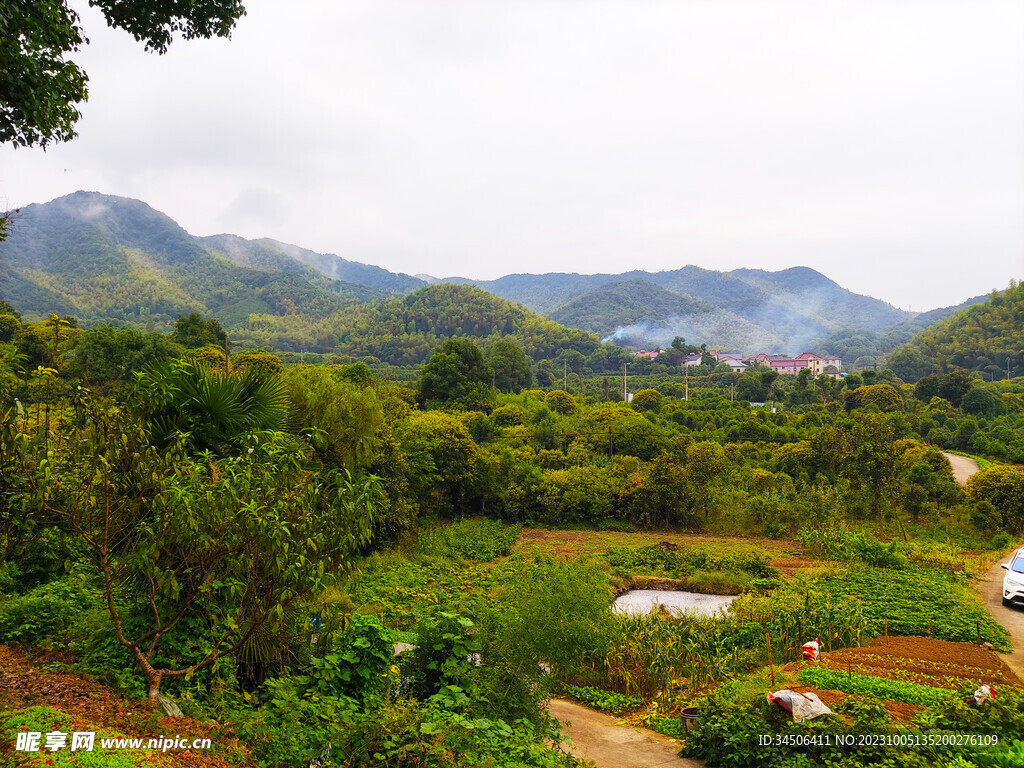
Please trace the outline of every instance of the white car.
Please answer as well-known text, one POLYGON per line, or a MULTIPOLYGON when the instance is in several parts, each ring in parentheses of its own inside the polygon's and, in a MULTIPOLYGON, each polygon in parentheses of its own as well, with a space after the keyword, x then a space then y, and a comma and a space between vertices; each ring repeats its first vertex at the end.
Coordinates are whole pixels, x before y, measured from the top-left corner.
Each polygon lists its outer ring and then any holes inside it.
POLYGON ((1024 546, 1016 552, 1008 563, 1002 564, 1002 568, 1007 570, 1003 583, 1002 601, 1004 606, 1010 606, 1014 603, 1024 605, 1024 546))

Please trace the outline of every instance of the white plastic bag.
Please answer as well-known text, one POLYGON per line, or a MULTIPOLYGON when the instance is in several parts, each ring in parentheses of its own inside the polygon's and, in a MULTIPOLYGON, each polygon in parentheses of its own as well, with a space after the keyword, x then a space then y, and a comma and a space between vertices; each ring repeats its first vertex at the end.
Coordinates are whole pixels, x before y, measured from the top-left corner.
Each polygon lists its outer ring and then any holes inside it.
POLYGON ((832 710, 824 704, 814 692, 800 693, 785 689, 773 693, 767 693, 767 699, 769 703, 777 703, 784 709, 792 714, 794 722, 798 723, 827 714, 832 714, 832 710))

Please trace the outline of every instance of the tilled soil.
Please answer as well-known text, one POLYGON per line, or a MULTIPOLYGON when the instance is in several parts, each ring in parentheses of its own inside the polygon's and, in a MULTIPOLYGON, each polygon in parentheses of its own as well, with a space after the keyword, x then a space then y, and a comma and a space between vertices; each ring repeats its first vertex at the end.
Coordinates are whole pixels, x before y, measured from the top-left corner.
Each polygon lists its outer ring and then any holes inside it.
MULTIPOLYGON (((888 714, 902 724, 909 725, 917 714, 924 711, 925 707, 901 702, 887 700, 882 703, 888 714)), ((826 706, 834 708, 852 696, 855 699, 859 697, 839 691, 818 689, 811 686, 799 685, 789 689, 799 693, 813 691, 826 706)))
POLYGON ((1013 671, 993 652, 969 643, 957 643, 921 637, 877 637, 871 646, 843 649, 824 655, 820 663, 824 667, 844 671, 848 669, 854 672, 890 679, 918 683, 935 687, 956 688, 965 683, 984 683, 994 685, 1020 685, 1013 671))

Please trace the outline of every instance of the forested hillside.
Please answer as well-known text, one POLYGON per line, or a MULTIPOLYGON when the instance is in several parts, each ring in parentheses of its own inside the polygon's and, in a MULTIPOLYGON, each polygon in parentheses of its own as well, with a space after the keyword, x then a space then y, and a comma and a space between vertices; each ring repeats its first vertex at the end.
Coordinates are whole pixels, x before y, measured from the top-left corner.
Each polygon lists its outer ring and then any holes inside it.
POLYGON ((421 280, 267 240, 251 241, 228 234, 196 239, 169 218, 138 201, 81 191, 44 205, 27 206, 8 240, 0 248, 4 268, 0 278, 0 293, 14 308, 30 317, 54 313, 75 318, 84 327, 107 323, 168 331, 178 316, 196 312, 216 318, 228 332, 232 345, 281 351, 330 353, 369 356, 397 365, 423 363, 442 339, 462 335, 481 338, 503 334, 513 335, 534 360, 555 355, 566 348, 588 356, 600 345, 595 335, 564 327, 474 287, 444 284, 428 287, 404 298, 386 298, 424 284, 421 280), (325 264, 362 282, 357 285, 320 275, 325 264))
POLYGON ((635 279, 610 283, 566 302, 549 314, 552 319, 563 324, 602 334, 610 333, 620 326, 643 322, 655 322, 669 317, 713 313, 717 309, 714 305, 695 298, 671 292, 646 280, 635 279))
POLYGON ((990 294, 987 300, 956 313, 923 330, 889 356, 888 363, 900 377, 910 382, 933 373, 946 373, 957 368, 978 372, 986 379, 994 380, 1002 378, 1020 376, 1024 371, 1024 287, 1012 282, 1007 290, 990 294))
POLYGON ((698 339, 709 346, 735 350, 780 349, 786 346, 784 339, 733 313, 709 302, 669 291, 645 280, 633 280, 609 284, 569 301, 551 314, 552 319, 571 327, 593 330, 617 344, 643 348, 669 345, 674 338, 698 339))
POLYGON ((387 293, 405 294, 424 286, 426 281, 401 273, 394 273, 376 266, 349 261, 336 255, 319 253, 294 245, 267 238, 255 240, 247 240, 234 235, 217 235, 200 239, 212 250, 221 252, 234 262, 243 266, 279 270, 293 270, 305 265, 332 279, 361 285, 387 293))
POLYGON ((987 296, 973 297, 958 305, 940 308, 918 314, 883 331, 870 331, 862 329, 845 328, 835 332, 820 342, 812 351, 824 356, 835 356, 859 367, 878 366, 890 352, 900 345, 908 342, 913 336, 929 326, 966 308, 985 301, 987 296))
POLYGON ((110 322, 169 328, 178 315, 196 311, 215 315, 228 327, 245 321, 251 312, 280 315, 301 311, 321 315, 381 295, 371 288, 327 279, 301 264, 287 272, 267 271, 265 262, 242 267, 212 253, 167 216, 138 201, 82 191, 43 205, 26 206, 0 250, 3 266, 0 276, 0 294, 20 311, 41 316, 51 311, 78 317, 85 324, 110 322))
POLYGON ((473 283, 566 324, 617 336, 639 345, 667 346, 675 336, 700 337, 711 345, 744 351, 804 351, 839 329, 850 327, 873 334, 914 316, 873 298, 853 294, 814 270, 800 267, 773 273, 757 270, 736 270, 727 274, 690 265, 680 269, 654 273, 636 270, 618 275, 585 275, 556 273, 540 275, 508 275, 496 280, 473 283))
POLYGON ((328 351, 360 357, 369 356, 397 365, 425 362, 440 341, 451 336, 466 336, 481 340, 509 335, 513 337, 533 360, 556 356, 560 350, 574 350, 582 355, 591 355, 601 344, 596 334, 564 327, 526 309, 473 286, 442 283, 425 287, 405 297, 387 299, 356 305, 324 317, 253 315, 245 332, 255 338, 287 339, 290 345, 298 344, 310 351, 328 351))
MULTIPOLYGON (((82 191, 45 204, 26 206, 1 247, 0 295, 28 316, 40 317, 50 312, 77 317, 85 327, 104 322, 167 330, 178 315, 196 312, 217 318, 238 343, 283 351, 309 351, 372 356, 395 363, 423 362, 426 352, 448 335, 489 335, 508 326, 512 301, 561 323, 632 347, 668 347, 677 336, 742 353, 817 350, 870 365, 928 321, 950 310, 936 310, 915 316, 877 300, 852 293, 812 269, 799 267, 776 272, 742 269, 726 273, 691 266, 655 273, 636 270, 620 274, 511 274, 490 282, 448 277, 435 285, 476 286, 508 301, 496 303, 476 295, 429 290, 407 304, 401 299, 427 284, 422 279, 268 239, 248 240, 231 234, 195 238, 168 217, 139 201, 82 191)), ((535 315, 519 314, 513 323, 536 359, 567 348, 589 356, 594 342, 588 335, 569 332, 535 315)))

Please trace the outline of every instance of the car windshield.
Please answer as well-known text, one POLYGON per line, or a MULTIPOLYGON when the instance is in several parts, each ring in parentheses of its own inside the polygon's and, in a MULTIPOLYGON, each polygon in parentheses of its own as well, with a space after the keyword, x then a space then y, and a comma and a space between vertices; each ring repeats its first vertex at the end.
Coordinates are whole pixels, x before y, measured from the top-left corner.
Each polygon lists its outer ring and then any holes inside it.
POLYGON ((1016 557, 1012 562, 1011 566, 1011 570, 1016 573, 1020 573, 1024 574, 1024 557, 1016 557))

